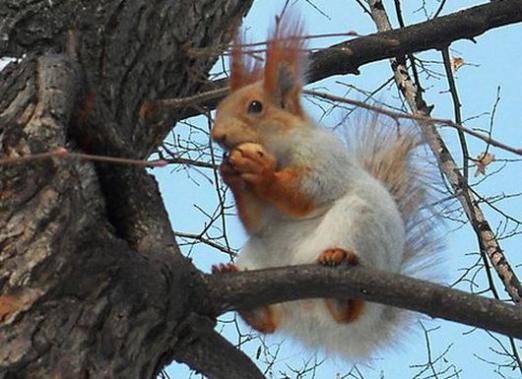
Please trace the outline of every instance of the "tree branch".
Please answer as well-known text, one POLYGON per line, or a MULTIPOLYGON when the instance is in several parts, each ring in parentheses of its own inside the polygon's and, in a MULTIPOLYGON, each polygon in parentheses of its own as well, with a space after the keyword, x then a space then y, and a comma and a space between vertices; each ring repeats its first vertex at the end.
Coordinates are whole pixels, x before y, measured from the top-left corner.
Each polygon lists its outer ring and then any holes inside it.
POLYGON ((522 21, 522 0, 516 0, 507 2, 496 2, 474 7, 435 19, 396 30, 391 30, 362 37, 336 45, 313 54, 310 78, 313 82, 337 74, 347 74, 356 72, 361 65, 380 60, 431 49, 438 49, 460 39, 471 39, 491 29, 502 26, 522 21))
MULTIPOLYGON (((505 289, 515 303, 521 303, 522 293, 522 285, 503 252, 498 241, 468 185, 467 180, 467 164, 464 165, 465 171, 463 176, 440 134, 431 123, 419 121, 428 145, 436 158, 439 166, 449 182, 476 234, 481 252, 485 258, 487 256, 503 282, 505 289)), ((396 84, 406 100, 411 110, 414 115, 429 116, 430 107, 426 107, 421 95, 416 86, 412 83, 405 65, 399 64, 392 57, 391 62, 396 84)), ((374 18, 378 29, 387 33, 391 28, 383 8, 378 10, 379 16, 374 18)), ((464 158, 468 156, 464 137, 460 134, 464 158)), ((522 8, 522 0, 508 3, 522 8)), ((480 8, 485 9, 480 6, 467 11, 457 12, 457 15, 480 8)), ((370 0, 370 5, 373 10, 372 4, 376 1, 370 0)), ((486 261, 485 266, 489 276, 488 266, 486 261)), ((464 130, 461 128, 457 128, 461 134, 464 130)), ((517 16, 522 17, 522 12, 517 16)), ((448 46, 442 46, 443 50, 448 46)), ((499 4, 504 2, 492 3, 499 4)), ((405 30, 411 27, 401 29, 405 30)))
MULTIPOLYGON (((498 148, 514 154, 522 156, 522 148, 513 147, 490 137, 484 134, 468 128, 449 119, 437 118, 431 117, 422 112, 411 113, 399 112, 376 106, 363 101, 351 99, 334 95, 324 92, 312 90, 304 90, 302 94, 313 96, 335 102, 348 104, 387 116, 396 121, 403 119, 408 119, 431 125, 452 127, 458 131, 472 136, 483 141, 488 145, 494 146, 498 148)), ((418 92, 412 92, 411 97, 416 99, 417 102, 424 103, 418 92)), ((412 80, 407 77, 407 80, 412 80)), ((403 67, 399 65, 398 68, 403 67)))
MULTIPOLYGON (((410 53, 434 49, 440 49, 459 39, 471 39, 491 29, 522 21, 522 0, 494 2, 478 6, 397 30, 391 30, 357 38, 338 44, 311 54, 308 75, 309 83, 315 82, 334 75, 351 74, 358 73, 359 67, 365 64, 410 53)), ((217 104, 226 94, 221 88, 226 87, 227 81, 223 79, 209 83, 202 93, 192 98, 193 102, 177 100, 164 100, 160 107, 173 106, 181 106, 185 108, 179 114, 179 120, 200 114, 200 107, 211 109, 215 108, 217 104)))
POLYGON ((507 304, 497 300, 470 294, 432 283, 396 274, 360 266, 352 266, 334 269, 317 265, 305 265, 244 272, 209 275, 206 280, 217 314, 234 309, 250 309, 261 305, 308 298, 328 297, 347 298, 358 298, 420 312, 427 315, 486 329, 517 338, 522 338, 522 311, 519 307, 507 304))
MULTIPOLYGON (((193 369, 212 379, 263 379, 265 378, 249 357, 235 347, 228 341, 213 329, 213 324, 210 320, 200 316, 192 314, 182 328, 187 329, 187 337, 177 344, 173 356, 176 361, 187 364, 193 369)), ((180 335, 184 335, 183 331, 180 335)))

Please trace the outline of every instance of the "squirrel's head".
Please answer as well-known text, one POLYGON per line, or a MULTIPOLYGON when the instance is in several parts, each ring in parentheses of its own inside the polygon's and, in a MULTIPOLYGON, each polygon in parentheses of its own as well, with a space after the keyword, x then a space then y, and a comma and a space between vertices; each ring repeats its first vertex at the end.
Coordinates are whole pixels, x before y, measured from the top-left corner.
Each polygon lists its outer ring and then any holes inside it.
POLYGON ((291 130, 306 124, 306 118, 301 105, 301 92, 303 84, 303 59, 304 45, 302 35, 302 28, 300 22, 288 23, 287 16, 277 19, 274 33, 267 43, 264 68, 259 63, 251 64, 252 60, 251 52, 245 51, 240 42, 236 40, 232 49, 231 58, 230 93, 218 106, 214 126, 212 132, 212 139, 228 150, 240 144, 248 142, 258 143, 265 146, 270 145, 270 141, 278 140, 291 130))

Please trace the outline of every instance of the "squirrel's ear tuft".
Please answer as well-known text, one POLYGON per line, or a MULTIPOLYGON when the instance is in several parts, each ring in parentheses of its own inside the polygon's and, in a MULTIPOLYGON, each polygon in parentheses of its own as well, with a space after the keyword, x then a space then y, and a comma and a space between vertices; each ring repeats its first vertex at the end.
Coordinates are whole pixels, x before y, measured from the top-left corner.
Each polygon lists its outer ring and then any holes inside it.
POLYGON ((278 68, 278 75, 277 79, 278 81, 277 86, 279 90, 283 95, 289 93, 295 86, 301 84, 296 82, 297 79, 294 73, 290 70, 288 66, 284 65, 280 65, 278 68))
POLYGON ((284 12, 281 16, 276 17, 275 27, 272 35, 269 39, 267 43, 266 59, 264 71, 264 80, 263 85, 265 92, 271 96, 274 102, 294 113, 301 115, 302 111, 300 103, 301 90, 304 82, 305 42, 303 35, 303 26, 299 19, 284 12))
POLYGON ((239 31, 234 39, 234 40, 230 55, 231 59, 230 68, 230 80, 229 84, 232 92, 244 86, 260 80, 262 72, 260 64, 249 53, 244 47, 243 39, 240 36, 239 31))

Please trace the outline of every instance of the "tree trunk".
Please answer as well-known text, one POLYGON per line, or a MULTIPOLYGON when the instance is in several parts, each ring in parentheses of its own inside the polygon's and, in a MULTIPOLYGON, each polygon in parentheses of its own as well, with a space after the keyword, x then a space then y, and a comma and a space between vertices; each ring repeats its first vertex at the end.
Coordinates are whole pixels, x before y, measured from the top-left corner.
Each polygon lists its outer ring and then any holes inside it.
POLYGON ((188 96, 198 91, 216 57, 188 55, 188 47, 206 47, 226 43, 250 5, 250 1, 230 0, 176 1, 166 0, 74 1, 70 0, 40 1, 1 0, 0 5, 0 52, 2 56, 23 57, 16 63, 11 63, 0 75, 0 137, 2 158, 19 158, 18 163, 0 167, 0 378, 107 378, 150 378, 164 364, 169 362, 186 332, 187 317, 204 309, 200 274, 179 252, 155 181, 143 168, 59 158, 23 161, 23 158, 65 147, 70 151, 143 159, 163 140, 176 119, 175 111, 151 122, 143 118, 147 102, 160 97, 188 96))

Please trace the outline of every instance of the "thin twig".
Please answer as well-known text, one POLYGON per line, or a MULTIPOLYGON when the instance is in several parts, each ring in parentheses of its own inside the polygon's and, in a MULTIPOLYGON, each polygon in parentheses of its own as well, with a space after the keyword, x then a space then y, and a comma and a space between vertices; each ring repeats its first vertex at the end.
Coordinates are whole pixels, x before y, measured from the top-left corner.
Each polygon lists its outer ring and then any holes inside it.
POLYGON ((225 253, 232 257, 238 256, 237 255, 237 253, 226 247, 210 239, 203 237, 202 234, 187 233, 185 232, 176 231, 175 233, 174 231, 175 236, 178 237, 190 239, 199 241, 225 253))
POLYGON ((195 167, 208 168, 213 169, 217 168, 217 166, 210 162, 205 162, 197 160, 178 157, 174 158, 162 159, 165 161, 169 164, 180 164, 187 165, 195 167))
POLYGON ((35 161, 49 159, 53 158, 81 160, 102 162, 118 164, 131 165, 147 167, 164 167, 169 163, 164 160, 154 160, 150 161, 140 160, 118 157, 105 156, 71 152, 63 147, 59 147, 51 151, 23 156, 16 157, 2 158, 0 160, 0 165, 13 165, 27 163, 35 161))
POLYGON ((168 99, 158 100, 153 102, 154 109, 158 108, 158 111, 162 111, 166 109, 176 109, 198 105, 207 101, 214 99, 220 98, 228 94, 230 88, 226 87, 216 89, 200 93, 189 97, 168 99))
POLYGON ((408 119, 431 124, 440 124, 440 125, 452 127, 465 133, 475 137, 491 145, 507 151, 517 155, 522 155, 522 148, 515 148, 486 136, 480 133, 456 123, 450 119, 434 118, 420 114, 411 114, 393 111, 371 105, 361 101, 341 97, 318 91, 310 90, 304 90, 302 93, 323 98, 332 101, 340 102, 356 106, 376 112, 387 116, 395 120, 402 119, 408 119))
MULTIPOLYGON (((462 125, 461 106, 454 77, 451 59, 448 47, 442 49, 442 53, 445 70, 454 107, 455 121, 456 125, 462 125)), ((463 130, 458 129, 458 135, 461 146, 462 153, 463 157, 463 186, 468 186, 469 172, 469 154, 465 137, 463 130)))
MULTIPOLYGON (((266 51, 266 49, 259 49, 253 50, 250 48, 266 46, 269 42, 269 40, 259 41, 259 42, 235 44, 225 45, 219 45, 211 47, 199 48, 188 48, 188 55, 195 57, 196 56, 203 56, 207 55, 212 56, 218 54, 223 54, 227 55, 226 51, 228 51, 236 47, 240 47, 242 49, 247 49, 247 52, 252 53, 260 53, 266 51)), ((327 33, 313 35, 295 36, 290 37, 293 39, 310 40, 315 39, 337 37, 356 37, 360 35, 354 31, 347 31, 349 32, 327 33)))
POLYGON ((439 16, 445 5, 447 0, 442 0, 439 6, 439 7, 435 13, 432 18, 435 18, 439 16))

